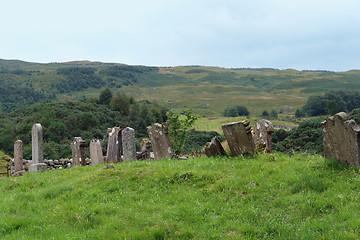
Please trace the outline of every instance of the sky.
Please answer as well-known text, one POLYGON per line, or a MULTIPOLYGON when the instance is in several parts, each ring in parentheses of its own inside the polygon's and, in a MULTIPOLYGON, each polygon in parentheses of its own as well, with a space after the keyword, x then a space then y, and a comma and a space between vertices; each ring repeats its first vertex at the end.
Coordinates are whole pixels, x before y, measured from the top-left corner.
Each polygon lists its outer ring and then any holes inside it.
POLYGON ((178 66, 191 65, 214 66, 229 68, 238 68, 249 67, 254 68, 265 67, 282 69, 343 71, 360 68, 360 0, 172 0, 54 0, 11 0, 0 3, 0 59, 15 59, 41 63, 83 60, 121 63, 135 65, 160 66, 178 66))

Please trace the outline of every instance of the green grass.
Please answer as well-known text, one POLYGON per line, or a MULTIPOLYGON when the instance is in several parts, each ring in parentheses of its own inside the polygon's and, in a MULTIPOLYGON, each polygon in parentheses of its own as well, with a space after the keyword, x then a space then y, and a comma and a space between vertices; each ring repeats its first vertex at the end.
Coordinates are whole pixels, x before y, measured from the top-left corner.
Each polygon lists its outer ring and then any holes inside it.
POLYGON ((190 159, 185 161, 171 160, 117 163, 114 169, 103 170, 103 165, 92 167, 80 167, 71 169, 28 174, 22 177, 0 180, 0 239, 7 239, 358 239, 360 234, 360 197, 359 193, 360 184, 359 169, 345 166, 334 161, 325 159, 319 156, 297 155, 290 157, 280 154, 229 158, 208 158, 190 159))

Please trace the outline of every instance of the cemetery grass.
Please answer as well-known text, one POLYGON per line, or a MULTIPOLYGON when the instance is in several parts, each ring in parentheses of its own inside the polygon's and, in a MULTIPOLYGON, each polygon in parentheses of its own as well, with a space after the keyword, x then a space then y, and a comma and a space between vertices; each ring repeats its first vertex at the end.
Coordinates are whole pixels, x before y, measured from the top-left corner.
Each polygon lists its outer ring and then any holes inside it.
POLYGON ((296 154, 292 157, 278 153, 268 155, 260 155, 240 157, 192 158, 185 160, 139 161, 114 164, 115 168, 104 170, 102 165, 27 174, 21 177, 0 180, 0 239, 7 239, 358 239, 360 234, 360 181, 359 170, 316 155, 296 154))

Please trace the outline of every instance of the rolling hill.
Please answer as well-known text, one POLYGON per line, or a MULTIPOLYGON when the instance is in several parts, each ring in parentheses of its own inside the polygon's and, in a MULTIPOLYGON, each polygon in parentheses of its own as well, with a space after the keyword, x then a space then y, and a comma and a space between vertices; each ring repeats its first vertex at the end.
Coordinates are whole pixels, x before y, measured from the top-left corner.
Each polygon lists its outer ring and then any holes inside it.
POLYGON ((335 90, 352 90, 360 88, 360 70, 354 70, 343 72, 315 71, 299 71, 291 69, 282 70, 265 68, 259 69, 250 69, 246 68, 230 69, 215 67, 196 66, 162 67, 131 66, 122 64, 81 61, 62 63, 50 63, 46 64, 25 62, 16 60, 0 60, 0 102, 2 111, 10 111, 20 106, 41 101, 49 101, 55 98, 77 98, 98 96, 101 90, 106 87, 112 88, 113 92, 119 91, 135 97, 140 100, 144 99, 161 101, 165 102, 172 108, 176 109, 193 108, 195 113, 208 117, 221 115, 226 107, 234 105, 243 105, 247 107, 252 115, 258 115, 264 110, 281 110, 292 113, 303 104, 309 96, 335 90))

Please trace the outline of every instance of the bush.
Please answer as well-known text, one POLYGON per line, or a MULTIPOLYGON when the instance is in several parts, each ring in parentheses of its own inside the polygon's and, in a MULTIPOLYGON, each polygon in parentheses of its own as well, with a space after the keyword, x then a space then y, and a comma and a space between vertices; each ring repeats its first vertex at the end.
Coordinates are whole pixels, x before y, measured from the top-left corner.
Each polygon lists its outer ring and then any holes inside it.
POLYGON ((282 129, 278 130, 275 130, 272 140, 274 150, 282 152, 291 153, 294 151, 307 151, 311 153, 323 154, 323 143, 321 131, 321 127, 320 123, 325 119, 323 118, 316 118, 308 121, 304 121, 296 128, 289 131, 286 131, 282 129))
POLYGON ((224 116, 227 117, 245 116, 248 116, 250 114, 248 110, 245 106, 231 106, 233 107, 228 107, 224 112, 224 116))

